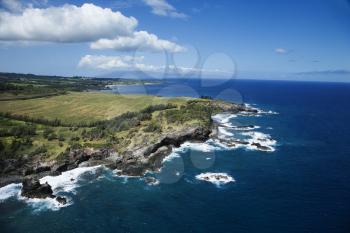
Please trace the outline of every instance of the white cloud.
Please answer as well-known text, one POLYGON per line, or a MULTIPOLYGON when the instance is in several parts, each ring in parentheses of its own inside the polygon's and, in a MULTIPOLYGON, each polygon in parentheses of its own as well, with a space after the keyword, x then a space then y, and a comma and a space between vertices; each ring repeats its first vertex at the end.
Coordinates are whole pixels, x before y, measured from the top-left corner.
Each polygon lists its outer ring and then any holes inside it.
POLYGON ((103 69, 107 70, 112 69, 128 69, 133 67, 136 62, 140 62, 145 58, 141 56, 137 57, 128 56, 115 56, 93 55, 84 55, 86 56, 82 57, 78 65, 79 67, 83 67, 97 69, 103 69))
POLYGON ((288 53, 288 50, 283 48, 276 48, 274 51, 279 54, 283 54, 288 53))
POLYGON ((19 12, 23 10, 23 7, 20 1, 18 0, 0 0, 0 5, 4 7, 6 9, 12 12, 19 12))
POLYGON ((160 52, 164 51, 176 53, 179 52, 183 52, 187 50, 185 48, 173 42, 166 40, 159 39, 156 35, 149 33, 145 31, 138 31, 134 32, 132 36, 120 36, 114 39, 101 39, 91 44, 91 49, 112 49, 120 51, 130 51, 135 50, 156 52, 160 52))
POLYGON ((102 38, 112 38, 119 36, 132 35, 138 22, 134 17, 127 17, 119 12, 114 12, 108 8, 103 8, 90 4, 84 4, 80 7, 72 5, 66 5, 59 7, 51 7, 42 9, 29 7, 24 9, 20 14, 10 13, 11 12, 0 11, 0 40, 5 41, 38 41, 61 42, 80 42, 93 41, 102 38))
POLYGON ((188 74, 212 74, 225 75, 233 73, 231 72, 218 69, 202 69, 194 67, 185 67, 172 65, 164 66, 145 64, 143 56, 134 57, 130 56, 115 56, 93 55, 86 55, 81 58, 79 62, 78 67, 83 68, 93 69, 108 70, 130 70, 137 70, 141 71, 148 72, 162 73, 167 72, 170 74, 179 74, 183 75, 188 74))
POLYGON ((162 16, 166 16, 176 18, 187 18, 187 15, 183 13, 178 12, 176 9, 165 0, 143 0, 146 4, 152 8, 152 13, 156 15, 162 16))
MULTIPOLYGON (((115 10, 115 12, 108 8, 102 8, 93 4, 84 4, 80 7, 66 4, 60 7, 34 8, 31 6, 23 7, 18 1, 6 0, 0 0, 2 4, 6 4, 7 8, 12 8, 11 12, 5 11, 0 11, 0 42, 49 42, 94 42, 89 46, 94 49, 112 49, 120 51, 129 51, 138 49, 144 51, 158 52, 162 51, 173 52, 184 52, 185 48, 171 41, 160 39, 155 35, 144 31, 134 31, 138 23, 134 17, 127 17, 115 10)), ((41 3, 45 4, 45 0, 40 0, 41 3)), ((37 3, 32 2, 39 5, 39 0, 36 0, 37 3)))

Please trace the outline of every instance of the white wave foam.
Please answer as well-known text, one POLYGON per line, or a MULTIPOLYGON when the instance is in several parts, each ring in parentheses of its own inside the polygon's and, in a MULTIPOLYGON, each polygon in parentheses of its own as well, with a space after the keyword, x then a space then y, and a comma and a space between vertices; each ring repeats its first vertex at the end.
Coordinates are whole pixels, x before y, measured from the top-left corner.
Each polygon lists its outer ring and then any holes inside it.
POLYGON ((210 139, 205 142, 198 143, 196 142, 186 142, 182 144, 181 145, 181 146, 177 148, 173 148, 172 152, 167 156, 163 159, 162 163, 171 161, 174 159, 181 157, 180 154, 189 150, 199 151, 208 153, 211 152, 218 150, 222 150, 224 148, 219 145, 220 144, 213 143, 213 141, 214 140, 210 139))
POLYGON ((80 177, 84 174, 96 174, 96 171, 103 166, 99 165, 98 166, 90 167, 80 167, 64 172, 60 175, 56 176, 47 176, 40 179, 40 183, 43 184, 47 182, 52 188, 54 194, 61 191, 66 192, 72 192, 74 193, 75 188, 79 187, 78 182, 80 177))
POLYGON ((227 128, 223 127, 218 127, 218 132, 219 136, 232 136, 230 137, 234 136, 234 134, 228 131, 227 128))
POLYGON ((234 126, 233 129, 237 131, 248 131, 256 129, 258 129, 261 127, 259 126, 234 126))
POLYGON ((277 141, 272 139, 270 135, 269 134, 265 134, 260 132, 253 131, 251 132, 245 132, 241 134, 243 135, 251 137, 245 141, 249 142, 249 145, 247 145, 247 149, 251 149, 254 150, 258 149, 259 151, 259 147, 256 145, 252 145, 255 144, 259 144, 263 147, 267 147, 265 148, 269 151, 275 151, 275 149, 274 147, 277 143, 277 141))
POLYGON ((176 158, 178 158, 181 156, 176 152, 175 152, 173 148, 173 152, 171 152, 168 156, 164 157, 162 163, 169 162, 176 158))
POLYGON ((59 192, 74 193, 75 189, 80 186, 78 182, 84 175, 90 174, 91 175, 97 175, 97 172, 104 168, 100 164, 99 166, 89 167, 81 167, 68 171, 64 172, 58 176, 48 176, 44 177, 39 180, 41 184, 48 182, 47 183, 51 186, 54 195, 60 196, 66 198, 67 202, 66 204, 62 204, 58 202, 55 198, 47 198, 43 199, 33 198, 27 198, 20 195, 21 193, 22 184, 10 184, 4 187, 0 188, 0 202, 1 202, 11 197, 16 197, 19 201, 23 201, 33 208, 35 212, 46 210, 51 210, 56 211, 63 207, 70 206, 73 202, 69 197, 58 194, 59 192))
POLYGON ((12 197, 17 197, 20 193, 22 186, 22 184, 20 183, 14 183, 10 184, 0 188, 0 203, 12 197))
POLYGON ((56 199, 52 198, 39 199, 37 198, 30 198, 20 197, 19 200, 23 200, 24 201, 31 207, 32 207, 34 212, 38 212, 48 210, 56 211, 63 207, 66 207, 72 204, 73 202, 69 199, 66 197, 67 202, 66 204, 62 204, 57 201, 56 199))
POLYGON ((31 207, 33 208, 34 212, 37 212, 45 210, 51 210, 55 211, 60 209, 60 208, 68 206, 72 204, 72 203, 69 198, 65 197, 67 201, 67 203, 66 204, 62 204, 52 198, 38 199, 40 198, 29 198, 21 196, 22 183, 14 183, 8 185, 1 188, 0 189, 0 202, 2 202, 12 197, 16 198, 17 200, 22 201, 26 203, 31 207))
POLYGON ((231 125, 230 121, 232 118, 236 118, 237 116, 236 114, 226 113, 220 113, 218 114, 217 114, 213 116, 212 115, 212 120, 217 123, 223 126, 230 127, 232 127, 232 123, 231 125))
POLYGON ((246 107, 257 111, 258 114, 255 116, 261 116, 261 114, 272 115, 280 114, 278 112, 272 111, 270 110, 266 111, 256 107, 252 107, 252 104, 246 104, 248 103, 244 104, 245 106, 246 107))
POLYGON ((202 173, 198 175, 196 175, 196 179, 209 182, 214 184, 218 186, 226 184, 231 182, 235 182, 234 178, 230 176, 226 173, 213 173, 209 172, 207 173, 202 173))
POLYGON ((274 145, 275 147, 277 143, 277 141, 272 139, 270 135, 255 131, 247 132, 246 131, 241 133, 242 136, 245 136, 250 138, 242 139, 238 140, 238 139, 231 137, 232 138, 226 137, 227 138, 220 137, 217 139, 211 139, 206 142, 215 145, 215 148, 219 148, 222 150, 232 150, 240 148, 244 148, 250 150, 268 151, 272 152, 275 151, 274 145))

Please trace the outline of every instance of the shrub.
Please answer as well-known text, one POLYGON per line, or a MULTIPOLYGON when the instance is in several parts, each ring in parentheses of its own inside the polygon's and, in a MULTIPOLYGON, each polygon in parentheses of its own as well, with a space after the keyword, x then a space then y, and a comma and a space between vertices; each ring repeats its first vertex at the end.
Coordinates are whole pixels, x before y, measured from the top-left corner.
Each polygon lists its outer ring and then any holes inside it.
POLYGON ((21 142, 19 140, 15 139, 14 140, 13 139, 11 143, 11 147, 10 147, 12 152, 16 152, 20 147, 21 146, 21 142))
POLYGON ((15 126, 10 129, 10 134, 16 137, 21 137, 25 136, 34 135, 36 134, 36 131, 35 126, 25 124, 27 125, 21 125, 15 126))
POLYGON ((42 145, 38 147, 31 153, 31 155, 35 155, 42 154, 47 152, 47 147, 43 145, 42 145))
POLYGON ((151 123, 144 128, 144 132, 157 132, 155 131, 159 132, 161 131, 161 127, 160 124, 154 121, 151 122, 151 123))
POLYGON ((56 134, 54 133, 50 133, 52 134, 49 134, 47 138, 49 141, 54 140, 58 138, 56 134))
POLYGON ((43 136, 44 138, 48 138, 49 135, 55 132, 54 131, 52 128, 46 127, 43 132, 43 136))
POLYGON ((58 137, 58 140, 61 142, 65 141, 64 135, 60 134, 58 137))

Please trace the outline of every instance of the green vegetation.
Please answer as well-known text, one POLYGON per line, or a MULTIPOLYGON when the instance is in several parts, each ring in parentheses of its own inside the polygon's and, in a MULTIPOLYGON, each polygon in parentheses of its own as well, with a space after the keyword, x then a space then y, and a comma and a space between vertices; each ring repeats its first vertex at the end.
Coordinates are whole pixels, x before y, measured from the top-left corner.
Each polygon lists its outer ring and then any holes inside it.
POLYGON ((137 95, 119 95, 95 92, 70 92, 69 94, 47 98, 30 99, 19 101, 2 101, 0 107, 0 112, 5 113, 10 113, 15 118, 20 120, 29 121, 55 126, 65 123, 66 126, 77 125, 85 123, 85 125, 97 121, 109 119, 127 112, 131 112, 139 111, 151 105, 165 104, 169 103, 180 104, 184 102, 184 99, 180 98, 172 99, 153 96, 137 95))
MULTIPOLYGON (((146 144, 149 145, 155 142, 165 134, 177 132, 193 126, 209 126, 211 120, 210 116, 222 109, 218 106, 225 103, 205 98, 200 99, 182 98, 170 98, 141 95, 120 95, 103 93, 94 91, 84 92, 71 90, 67 82, 74 83, 73 78, 43 78, 44 82, 37 77, 25 76, 26 81, 22 83, 17 77, 7 79, 5 90, 18 88, 20 90, 30 79, 36 89, 52 87, 47 82, 55 83, 57 91, 65 91, 64 95, 47 96, 40 98, 30 98, 22 100, 14 99, 0 101, 0 158, 12 158, 26 155, 46 160, 58 159, 68 151, 74 148, 112 148, 121 154, 131 148, 136 148, 146 144)), ((89 87, 94 81, 79 78, 80 82, 73 84, 84 88, 89 87)))
POLYGON ((9 100, 20 100, 38 98, 61 95, 71 91, 86 91, 106 89, 106 85, 114 85, 121 84, 128 85, 133 84, 152 83, 152 81, 144 81, 120 79, 121 78, 111 79, 92 78, 80 77, 71 77, 49 76, 27 74, 5 73, 0 73, 0 101, 9 100))

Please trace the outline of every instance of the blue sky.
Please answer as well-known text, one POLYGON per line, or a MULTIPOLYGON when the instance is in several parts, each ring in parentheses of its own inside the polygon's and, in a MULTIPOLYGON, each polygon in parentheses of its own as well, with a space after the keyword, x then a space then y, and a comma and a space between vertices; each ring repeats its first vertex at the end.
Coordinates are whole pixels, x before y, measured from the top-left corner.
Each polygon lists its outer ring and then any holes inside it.
POLYGON ((90 8, 82 7, 86 1, 37 0, 27 1, 1 0, 0 21, 0 71, 60 75, 99 75, 136 69, 151 75, 158 73, 170 72, 173 76, 183 75, 214 77, 234 75, 239 78, 316 80, 329 81, 350 81, 350 0, 215 0, 210 1, 186 0, 128 0, 88 1, 90 8), (55 16, 48 24, 34 22, 33 18, 38 17, 39 21, 46 21, 52 11, 55 16), (41 10, 42 15, 35 15, 29 19, 22 16, 34 10, 41 10), (86 13, 92 11, 88 18, 74 16, 86 13), (63 12, 71 12, 72 16, 62 19, 63 12), (86 33, 95 22, 94 33, 86 33), (116 18, 115 12, 121 12, 122 18, 116 18), (74 11, 70 11, 69 5, 75 5, 74 11), (111 15, 104 9, 111 8, 111 15), (102 17, 99 13, 107 15, 102 17))

